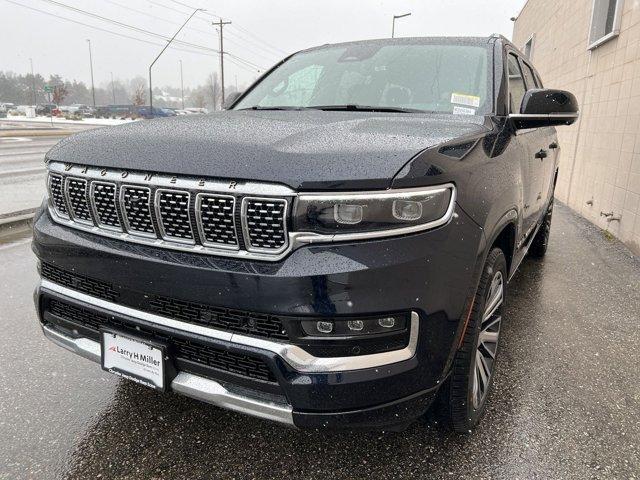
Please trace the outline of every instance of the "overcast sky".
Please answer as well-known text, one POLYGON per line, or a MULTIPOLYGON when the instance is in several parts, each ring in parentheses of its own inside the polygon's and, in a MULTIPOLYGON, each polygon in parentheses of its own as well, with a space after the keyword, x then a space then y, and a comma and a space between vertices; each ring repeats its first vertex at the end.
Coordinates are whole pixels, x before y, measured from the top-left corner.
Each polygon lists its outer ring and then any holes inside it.
POLYGON ((89 58, 87 38, 91 40, 96 85, 108 84, 112 72, 115 78, 127 79, 139 75, 147 76, 148 66, 166 42, 160 38, 97 18, 73 8, 170 38, 190 13, 189 6, 204 8, 207 12, 197 14, 176 39, 199 46, 178 46, 169 48, 153 68, 153 85, 180 85, 179 59, 183 62, 185 86, 202 84, 210 72, 219 70, 218 47, 218 35, 211 23, 220 17, 233 23, 224 27, 224 46, 231 56, 225 61, 225 80, 228 85, 238 82, 241 87, 256 78, 258 69, 268 68, 288 53, 314 45, 361 39, 390 37, 392 16, 411 12, 411 16, 396 21, 396 36, 467 35, 488 35, 495 32, 511 38, 512 28, 510 17, 518 14, 526 0, 163 0, 0 0, 0 70, 28 73, 29 57, 33 59, 35 71, 46 76, 55 72, 66 78, 90 82, 89 58), (60 17, 93 26, 98 29, 65 20, 60 17), (114 32, 134 38, 125 38, 108 32, 114 32))

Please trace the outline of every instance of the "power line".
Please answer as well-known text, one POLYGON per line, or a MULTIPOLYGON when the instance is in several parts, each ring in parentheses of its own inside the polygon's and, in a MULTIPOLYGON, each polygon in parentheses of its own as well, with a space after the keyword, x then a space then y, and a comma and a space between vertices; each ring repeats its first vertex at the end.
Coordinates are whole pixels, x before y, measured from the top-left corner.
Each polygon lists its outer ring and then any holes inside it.
MULTIPOLYGON (((150 13, 127 6, 119 3, 113 0, 104 0, 120 8, 124 9, 158 20, 168 23, 172 25, 178 25, 178 23, 168 19, 154 15, 150 13)), ((269 57, 264 55, 256 52, 250 52, 270 62, 273 61, 273 53, 263 48, 261 49, 271 56, 269 57)), ((192 26, 188 26, 184 29, 188 30, 201 33, 210 37, 210 32, 192 26)), ((238 41, 234 38, 231 38, 230 41, 235 44, 238 41)), ((249 48, 255 48, 257 47, 249 46, 249 48)), ((258 44, 257 48, 262 48, 258 44)))
MULTIPOLYGON (((40 13, 49 16, 96 30, 131 40, 151 45, 163 47, 164 44, 159 43, 139 38, 93 25, 65 17, 33 7, 16 2, 12 0, 5 0, 5 1, 14 5, 40 13)), ((169 48, 189 53, 208 56, 212 56, 219 53, 216 49, 211 53, 174 46, 173 45, 169 48)), ((249 71, 254 72, 254 68, 234 62, 233 63, 249 71)))

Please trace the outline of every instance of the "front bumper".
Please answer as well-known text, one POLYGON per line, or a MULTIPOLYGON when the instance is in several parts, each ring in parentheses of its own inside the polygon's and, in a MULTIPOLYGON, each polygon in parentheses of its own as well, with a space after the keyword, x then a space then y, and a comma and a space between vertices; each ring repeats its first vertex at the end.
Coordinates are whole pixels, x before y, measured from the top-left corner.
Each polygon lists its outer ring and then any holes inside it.
POLYGON ((43 305, 47 298, 57 298, 99 314, 110 316, 136 329, 174 336, 182 342, 198 342, 222 351, 250 356, 263 362, 274 375, 273 383, 240 377, 179 368, 171 389, 227 408, 302 427, 362 427, 387 428, 413 420, 425 412, 447 373, 456 346, 465 304, 474 289, 474 267, 482 241, 482 231, 459 209, 450 224, 430 232, 365 243, 305 247, 296 251, 282 261, 272 264, 224 259, 167 251, 101 238, 54 224, 43 211, 35 220, 33 248, 40 260, 85 276, 117 284, 122 291, 164 295, 168 293, 179 298, 275 314, 324 316, 361 315, 406 310, 412 311, 412 336, 406 348, 385 353, 341 358, 316 357, 295 346, 188 324, 89 296, 74 290, 44 282, 36 297, 45 334, 64 347, 95 360, 99 352, 98 341, 85 333, 54 324, 43 305))

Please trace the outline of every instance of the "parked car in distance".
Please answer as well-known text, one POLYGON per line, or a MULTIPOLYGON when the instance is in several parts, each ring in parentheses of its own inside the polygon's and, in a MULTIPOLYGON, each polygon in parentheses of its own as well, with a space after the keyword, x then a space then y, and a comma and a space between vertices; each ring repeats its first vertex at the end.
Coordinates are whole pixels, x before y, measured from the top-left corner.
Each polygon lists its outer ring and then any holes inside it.
POLYGON ((43 115, 47 116, 50 115, 54 115, 54 116, 60 113, 60 110, 57 104, 38 104, 36 107, 36 115, 43 115))
POLYGON ((174 391, 233 410, 303 428, 349 428, 402 429, 424 414, 436 398, 453 430, 466 433, 477 425, 486 409, 496 371, 508 283, 526 256, 544 257, 551 225, 559 148, 555 126, 572 124, 578 115, 576 98, 569 92, 545 88, 530 60, 505 38, 495 35, 482 38, 399 38, 326 45, 293 54, 264 75, 222 113, 140 122, 73 135, 47 153, 49 195, 34 221, 33 246, 42 276, 34 298, 44 334, 58 345, 101 364, 105 370, 160 391, 174 391))
POLYGON ((92 116, 97 112, 94 108, 84 104, 73 104, 69 106, 68 105, 67 110, 69 113, 83 115, 81 116, 88 117, 92 116))

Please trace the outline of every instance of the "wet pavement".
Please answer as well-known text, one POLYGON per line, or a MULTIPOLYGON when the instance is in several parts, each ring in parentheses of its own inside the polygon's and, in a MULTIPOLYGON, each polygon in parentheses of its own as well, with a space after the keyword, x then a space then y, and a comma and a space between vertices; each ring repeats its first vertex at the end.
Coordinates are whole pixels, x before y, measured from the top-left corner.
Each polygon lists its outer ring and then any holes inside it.
POLYGON ((226 411, 173 394, 163 395, 106 374, 96 365, 50 344, 40 333, 30 299, 36 281, 35 262, 27 240, 0 246, 0 283, 3 295, 0 305, 0 479, 103 478, 312 478, 337 480, 351 478, 492 478, 507 479, 610 478, 631 479, 640 477, 640 261, 616 241, 608 240, 602 232, 560 205, 556 207, 548 255, 543 262, 526 260, 510 284, 496 382, 486 417, 478 430, 464 437, 447 431, 434 413, 404 432, 340 433, 298 431, 226 411))

